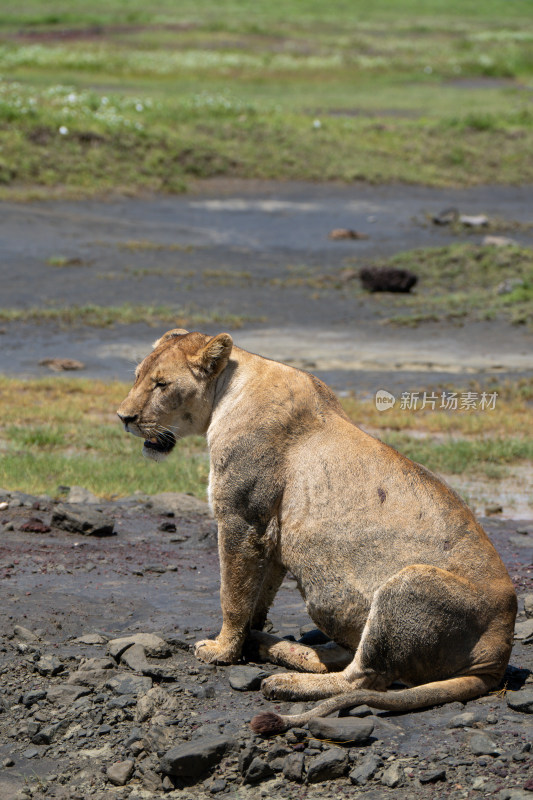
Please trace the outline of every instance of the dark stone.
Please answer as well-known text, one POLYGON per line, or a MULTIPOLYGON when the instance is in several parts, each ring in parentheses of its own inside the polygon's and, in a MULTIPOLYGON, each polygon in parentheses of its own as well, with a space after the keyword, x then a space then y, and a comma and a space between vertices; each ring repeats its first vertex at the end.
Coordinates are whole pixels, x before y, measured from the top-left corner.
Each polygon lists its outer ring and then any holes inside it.
POLYGON ((363 704, 349 709, 343 709, 339 716, 347 716, 361 718, 372 715, 372 710, 368 705, 363 704))
POLYGON ((437 782, 446 780, 446 771, 443 769, 437 769, 423 773, 419 777, 419 779, 422 784, 432 784, 437 782))
POLYGON ((232 666, 229 672, 229 682, 231 687, 238 691, 248 691, 257 690, 260 686, 262 679, 268 676, 268 673, 258 668, 245 666, 232 666))
POLYGON ((158 527, 159 530, 165 532, 176 532, 177 528, 175 523, 171 521, 166 520, 162 522, 161 522, 159 526, 158 527))
POLYGON ((375 755, 370 754, 364 760, 351 771, 349 775, 350 781, 357 786, 363 785, 373 777, 379 767, 383 764, 382 759, 375 755))
POLYGON ((449 225, 455 222, 459 219, 459 212, 457 208, 451 207, 443 210, 437 214, 432 217, 432 222, 437 225, 449 225))
POLYGON ((103 537, 106 536, 114 535, 114 520, 106 516, 100 511, 96 509, 85 507, 81 508, 77 507, 73 509, 63 504, 59 504, 56 508, 52 516, 51 525, 66 531, 84 535, 103 537))
POLYGON ((514 710, 526 713, 533 713, 533 687, 528 686, 517 691, 507 692, 506 697, 508 706, 514 710))
POLYGON ((130 694, 125 694, 111 699, 106 705, 107 709, 112 709, 117 708, 122 709, 133 706, 136 706, 137 702, 136 697, 130 694))
POLYGON ((219 763, 226 753, 234 747, 235 743, 232 738, 224 736, 199 739, 193 742, 172 748, 161 758, 160 765, 162 772, 167 775, 184 778, 197 778, 219 763))
POLYGON ((226 780, 220 778, 213 781, 209 787, 209 793, 215 794, 223 791, 227 788, 227 784, 226 780))
POLYGON ((317 628, 313 628, 303 633, 299 640, 299 643, 310 646, 312 646, 324 644, 330 641, 330 638, 324 633, 317 628))
POLYGON ((259 757, 255 756, 251 762, 244 776, 244 783, 255 784, 273 777, 275 773, 269 764, 259 757))
POLYGON ((343 776, 348 766, 349 762, 348 757, 345 751, 337 747, 333 747, 323 752, 311 761, 308 768, 307 779, 309 783, 314 783, 337 778, 343 776))
POLYGON ((111 689, 118 695, 144 695, 152 686, 152 680, 148 677, 143 677, 131 674, 124 673, 113 676, 106 682, 106 686, 111 689))
POLYGON ((296 782, 303 782, 304 762, 304 757, 303 753, 292 753, 285 758, 282 769, 284 777, 288 780, 296 782))
POLYGON ((363 288, 370 292, 379 292, 408 293, 415 285, 418 279, 415 274, 407 270, 389 267, 365 267, 360 270, 359 275, 363 288))
POLYGON ((259 752, 258 748, 254 744, 249 744, 239 753, 239 757, 238 764, 240 773, 244 775, 248 769, 253 759, 259 752))
POLYGON ((373 731, 374 727, 374 723, 373 719, 361 719, 347 717, 343 718, 316 718, 309 721, 309 728, 310 734, 318 739, 326 739, 335 743, 350 744, 361 744, 367 742, 373 731))
POLYGON ((42 690, 31 690, 25 693, 22 697, 22 703, 25 707, 29 708, 35 703, 45 698, 47 694, 46 690, 42 690))
POLYGON ((60 729, 68 727, 71 721, 65 721, 62 723, 58 723, 46 726, 34 734, 34 735, 31 739, 32 743, 36 745, 50 745, 56 734, 60 729))

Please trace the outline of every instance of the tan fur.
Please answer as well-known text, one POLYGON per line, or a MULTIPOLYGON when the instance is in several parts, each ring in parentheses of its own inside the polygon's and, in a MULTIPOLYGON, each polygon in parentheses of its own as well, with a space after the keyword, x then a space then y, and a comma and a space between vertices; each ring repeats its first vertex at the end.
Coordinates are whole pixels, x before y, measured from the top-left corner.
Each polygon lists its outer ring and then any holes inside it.
MULTIPOLYGON (((177 437, 206 433, 211 459, 210 498, 218 522, 223 626, 217 639, 198 642, 195 654, 205 662, 235 663, 241 656, 245 639, 263 657, 306 672, 272 676, 262 683, 266 697, 280 699, 331 699, 311 712, 315 716, 361 702, 398 711, 480 695, 499 684, 511 652, 516 605, 512 583, 494 547, 463 501, 433 474, 358 428, 348 419, 334 394, 317 377, 234 347, 228 334, 211 337, 179 330, 165 334, 139 368, 134 386, 118 410, 131 433, 149 438, 166 429, 177 437), (261 631, 269 608, 287 570, 294 575, 312 620, 340 646, 336 652, 326 653, 258 634, 248 637, 252 628, 261 631), (412 688, 384 692, 396 680, 412 688)), ((277 718, 281 727, 304 723, 308 715, 277 718)))

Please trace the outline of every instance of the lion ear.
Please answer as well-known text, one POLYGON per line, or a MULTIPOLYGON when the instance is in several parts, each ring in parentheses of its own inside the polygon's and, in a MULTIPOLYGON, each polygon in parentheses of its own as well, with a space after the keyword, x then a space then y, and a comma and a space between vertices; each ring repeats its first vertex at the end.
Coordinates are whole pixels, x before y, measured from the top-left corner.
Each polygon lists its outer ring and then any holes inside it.
POLYGON ((211 339, 198 353, 189 357, 189 362, 191 369, 201 377, 214 377, 222 372, 226 365, 230 356, 233 345, 232 337, 226 333, 222 333, 211 339))
POLYGON ((183 336, 188 334, 189 332, 184 329, 177 328, 168 331, 160 338, 153 343, 152 347, 155 349, 160 345, 171 338, 183 336))

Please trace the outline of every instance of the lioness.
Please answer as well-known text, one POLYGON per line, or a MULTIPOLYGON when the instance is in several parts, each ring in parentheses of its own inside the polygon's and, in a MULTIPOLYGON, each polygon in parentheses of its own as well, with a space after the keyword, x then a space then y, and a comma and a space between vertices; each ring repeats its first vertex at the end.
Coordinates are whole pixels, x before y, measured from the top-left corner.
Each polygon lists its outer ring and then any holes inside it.
POLYGON ((263 680, 262 689, 267 698, 299 700, 330 698, 307 713, 289 716, 262 713, 251 722, 254 730, 264 733, 283 730, 338 709, 364 703, 379 709, 405 710, 479 696, 498 685, 510 657, 517 602, 512 583, 494 547, 463 501, 435 475, 356 427, 348 418, 332 391, 313 375, 237 348, 226 332, 213 337, 178 329, 165 333, 137 369, 134 386, 117 411, 128 432, 145 439, 143 454, 158 461, 171 452, 176 440, 190 434, 207 434, 211 464, 209 496, 219 527, 222 627, 217 639, 197 642, 196 655, 205 662, 234 663, 241 658, 246 639, 261 657, 307 672, 276 675, 263 680), (311 618, 337 645, 313 649, 259 632, 287 570, 295 577, 311 618), (384 691, 396 680, 411 688, 384 691))

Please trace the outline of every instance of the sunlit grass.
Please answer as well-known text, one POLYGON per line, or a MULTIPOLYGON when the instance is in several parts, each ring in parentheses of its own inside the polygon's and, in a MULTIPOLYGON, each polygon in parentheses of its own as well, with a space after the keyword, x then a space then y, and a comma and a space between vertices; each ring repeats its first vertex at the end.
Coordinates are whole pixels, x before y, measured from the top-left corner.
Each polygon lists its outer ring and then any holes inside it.
MULTIPOLYGON (((29 381, 0 377, 0 401, 3 412, 0 427, 0 487, 56 495, 58 485, 82 485, 101 496, 128 495, 136 492, 185 491, 205 499, 208 472, 208 457, 204 439, 197 437, 180 441, 168 459, 158 464, 142 459, 140 440, 124 433, 114 412, 130 387, 120 382, 108 383, 59 376, 29 381)), ((497 386, 498 397, 494 411, 476 412, 403 411, 398 407, 386 412, 377 412, 373 400, 343 399, 344 407, 352 419, 407 455, 436 471, 451 474, 502 474, 508 465, 533 460, 533 441, 527 433, 533 427, 533 385, 530 380, 518 384, 497 386)))

